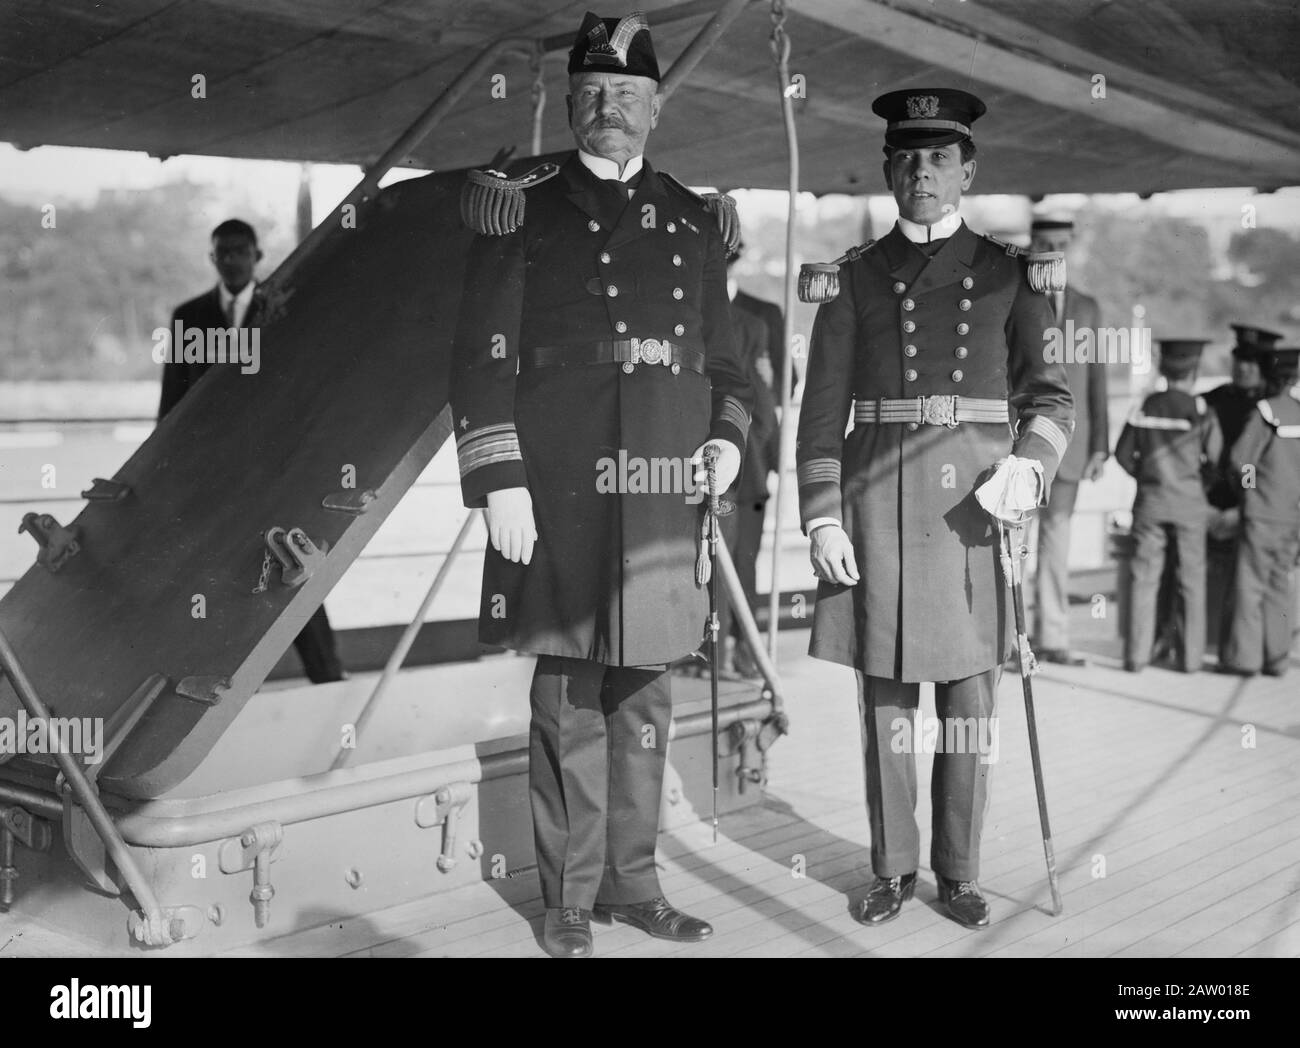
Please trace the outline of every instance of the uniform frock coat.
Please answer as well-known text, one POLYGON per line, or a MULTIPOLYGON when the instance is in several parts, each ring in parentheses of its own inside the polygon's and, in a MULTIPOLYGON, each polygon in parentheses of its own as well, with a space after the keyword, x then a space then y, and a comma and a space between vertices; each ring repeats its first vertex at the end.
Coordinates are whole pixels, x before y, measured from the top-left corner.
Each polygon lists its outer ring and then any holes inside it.
POLYGON ((802 524, 824 516, 841 520, 854 548, 861 581, 853 586, 819 584, 810 653, 875 676, 910 682, 959 680, 992 669, 1006 657, 1011 617, 1009 593, 1001 575, 997 530, 973 494, 995 462, 1011 453, 1041 461, 1048 485, 1066 448, 1073 421, 1073 401, 1062 365, 1047 361, 1043 332, 1053 321, 1047 297, 1031 291, 1019 250, 975 234, 963 223, 929 258, 897 228, 842 268, 840 295, 820 307, 815 323, 799 423, 798 456, 802 524), (845 436, 854 401, 952 394, 1010 401, 1010 423, 961 423, 956 426, 864 423, 845 436))
POLYGON ((524 652, 593 660, 614 666, 659 666, 688 654, 701 643, 707 614, 707 591, 695 581, 703 493, 694 490, 688 458, 705 439, 723 438, 744 450, 751 398, 749 381, 732 336, 722 238, 700 199, 644 164, 630 202, 623 184, 596 179, 574 152, 555 177, 527 191, 525 220, 513 234, 477 236, 472 244, 453 355, 451 391, 465 504, 480 508, 493 490, 523 485, 531 494, 538 539, 530 565, 512 563, 489 546, 485 556, 479 639, 524 652), (576 363, 560 366, 528 367, 529 353, 540 348, 586 352, 599 341, 661 339, 703 356, 705 373, 658 364, 576 363))

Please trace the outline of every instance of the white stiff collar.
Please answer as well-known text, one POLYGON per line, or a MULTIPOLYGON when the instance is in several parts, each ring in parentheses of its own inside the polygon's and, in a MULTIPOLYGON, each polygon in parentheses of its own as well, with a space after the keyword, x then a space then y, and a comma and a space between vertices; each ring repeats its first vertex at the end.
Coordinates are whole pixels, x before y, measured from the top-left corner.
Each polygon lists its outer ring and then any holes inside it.
POLYGON ((580 149, 578 153, 581 163, 599 179, 612 179, 627 182, 641 170, 643 163, 642 155, 633 156, 626 164, 620 175, 617 162, 590 154, 580 149))
POLYGON ((955 233, 962 223, 962 219, 958 210, 954 212, 932 225, 928 226, 916 223, 899 216, 897 220, 897 225, 909 241, 916 243, 925 243, 946 238, 955 233))

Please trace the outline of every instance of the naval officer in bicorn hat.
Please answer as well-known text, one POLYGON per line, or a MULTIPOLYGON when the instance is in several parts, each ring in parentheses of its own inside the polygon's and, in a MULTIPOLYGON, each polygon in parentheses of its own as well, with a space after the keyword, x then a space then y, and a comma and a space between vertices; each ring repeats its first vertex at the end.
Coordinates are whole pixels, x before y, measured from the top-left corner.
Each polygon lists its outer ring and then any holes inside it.
POLYGON ((699 647, 708 613, 707 592, 695 579, 703 497, 694 484, 705 444, 718 445, 717 490, 724 491, 739 474, 753 391, 733 339, 724 252, 739 239, 730 198, 702 199, 650 165, 643 149, 660 116, 659 70, 645 17, 604 18, 588 13, 570 52, 568 110, 577 149, 556 169, 540 168, 520 179, 472 172, 463 201, 465 217, 475 229, 454 349, 451 395, 464 500, 470 507, 485 507, 491 542, 486 555, 479 629, 483 642, 538 655, 531 691, 530 793, 539 876, 546 913, 542 945, 555 957, 583 957, 592 953, 591 921, 622 921, 664 940, 697 941, 711 934, 711 926, 670 906, 658 885, 655 848, 671 712, 668 665, 699 647), (621 481, 624 463, 676 463, 676 490, 621 481))
POLYGON ((892 920, 915 891, 920 855, 913 731, 920 681, 934 682, 938 716, 956 744, 933 758, 931 864, 944 910, 964 927, 987 925, 990 910, 977 884, 981 828, 988 798, 997 686, 1013 623, 1009 591, 1001 571, 997 522, 979 505, 974 492, 999 462, 1022 500, 1011 511, 1025 514, 1044 501, 1073 429, 1073 400, 1062 365, 1048 362, 1043 335, 1053 321, 1049 300, 1029 285, 1044 272, 1029 269, 1019 249, 970 231, 959 207, 977 169, 970 124, 986 110, 981 100, 964 91, 934 88, 891 92, 876 99, 871 109, 886 120, 884 178, 900 209, 898 223, 884 238, 850 254, 837 297, 820 307, 815 323, 799 423, 797 460, 801 513, 819 583, 810 653, 857 670, 874 884, 853 914, 867 926, 892 920))

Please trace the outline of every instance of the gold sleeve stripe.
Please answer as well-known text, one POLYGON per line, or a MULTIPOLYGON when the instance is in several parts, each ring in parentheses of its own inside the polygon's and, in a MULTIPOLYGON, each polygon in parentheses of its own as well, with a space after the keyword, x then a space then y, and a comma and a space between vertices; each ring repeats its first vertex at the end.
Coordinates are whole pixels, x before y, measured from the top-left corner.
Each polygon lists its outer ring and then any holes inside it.
POLYGON ((1029 421, 1026 432, 1037 434, 1048 442, 1056 453, 1059 460, 1064 457, 1068 442, 1068 436, 1059 425, 1050 419, 1035 415, 1029 421))
POLYGON ((750 417, 743 404, 735 398, 728 396, 724 396, 719 404, 717 422, 729 424, 737 428, 743 436, 747 437, 750 421, 750 417))
POLYGON ((842 471, 840 461, 832 458, 816 458, 799 464, 797 469, 798 483, 800 487, 818 483, 830 482, 840 484, 842 471))
POLYGON ((481 467, 501 462, 522 460, 517 434, 513 424, 497 424, 470 431, 457 438, 457 447, 460 472, 462 477, 481 467))

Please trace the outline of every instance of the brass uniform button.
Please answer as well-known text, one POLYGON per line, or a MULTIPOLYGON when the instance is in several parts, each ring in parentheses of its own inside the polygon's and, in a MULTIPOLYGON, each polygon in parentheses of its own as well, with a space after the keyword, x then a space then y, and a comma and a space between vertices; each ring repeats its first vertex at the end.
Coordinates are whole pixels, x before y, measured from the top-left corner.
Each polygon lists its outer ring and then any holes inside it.
POLYGON ((963 322, 958 324, 957 324, 955 329, 957 334, 962 335, 968 334, 970 330, 969 324, 963 322))
POLYGON ((678 363, 673 363, 671 366, 671 373, 674 375, 678 375, 681 370, 681 365, 678 363))
POLYGON ((903 293, 906 289, 906 284, 900 281, 894 284, 893 287, 894 292, 899 294, 903 293))
POLYGON ((607 252, 602 252, 599 257, 601 263, 605 264, 609 264, 612 260, 612 256, 607 252))
POLYGON ((961 299, 958 304, 958 308, 963 311, 967 311, 970 310, 972 305, 971 300, 967 299, 961 299))
POLYGON ((627 361, 622 364, 622 370, 627 374, 632 374, 634 370, 634 365, 631 361, 627 361))
POLYGON ((907 369, 904 374, 905 381, 912 382, 917 380, 918 374, 916 370, 912 369, 907 369))
POLYGON ((588 229, 592 232, 598 232, 600 229, 600 224, 595 220, 593 219, 588 221, 588 229))
POLYGON ((675 222, 669 221, 666 225, 667 232, 671 233, 675 233, 676 229, 675 222))
POLYGON ((915 422, 911 422, 907 424, 907 430, 914 432, 919 429, 919 424, 915 422))
POLYGON ((627 326, 626 322, 618 321, 615 325, 616 332, 621 333, 625 333, 627 330, 627 326))
POLYGON ((915 307, 915 303, 913 299, 909 298, 904 300, 901 304, 903 309, 907 311, 912 311, 915 307))
POLYGON ((968 290, 972 288, 974 283, 973 278, 967 276, 962 281, 962 287, 968 290))
POLYGON ((913 357, 917 355, 918 350, 916 346, 912 344, 909 344, 903 348, 906 356, 913 357))
POLYGON ((684 296, 684 292, 682 288, 676 287, 672 292, 674 299, 681 300, 684 296))
POLYGON ((681 256, 678 254, 673 255, 673 265, 680 267, 683 261, 681 256))
POLYGON ((674 333, 679 336, 684 335, 685 331, 685 327, 681 324, 677 324, 674 328, 674 333))
POLYGON ((968 354, 967 348, 963 346, 960 346, 955 349, 955 356, 960 359, 965 359, 968 354))
POLYGON ((614 285, 609 285, 606 290, 609 297, 616 297, 618 294, 618 288, 614 285))
POLYGON ((961 382, 964 376, 962 370, 954 370, 951 375, 952 380, 955 382, 961 382))
POLYGON ((911 333, 916 330, 916 326, 915 322, 911 320, 907 320, 902 325, 904 332, 911 333))

